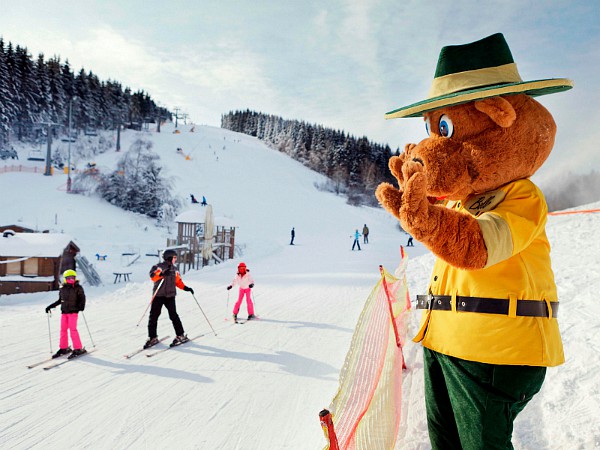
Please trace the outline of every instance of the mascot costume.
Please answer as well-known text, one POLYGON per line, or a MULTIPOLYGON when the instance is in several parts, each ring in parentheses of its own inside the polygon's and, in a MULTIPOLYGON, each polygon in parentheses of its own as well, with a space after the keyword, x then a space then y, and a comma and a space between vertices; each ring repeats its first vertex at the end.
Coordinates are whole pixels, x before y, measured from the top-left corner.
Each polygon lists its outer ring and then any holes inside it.
POLYGON ((375 193, 382 206, 399 219, 402 227, 430 250, 436 259, 427 294, 417 296, 417 308, 424 309, 421 326, 414 340, 424 347, 424 370, 428 431, 433 449, 512 449, 511 439, 514 419, 541 388, 547 368, 565 362, 557 319, 559 303, 550 260, 550 246, 546 235, 547 205, 540 189, 529 179, 546 160, 554 144, 556 125, 550 113, 532 97, 571 89, 573 82, 567 79, 522 80, 503 35, 498 33, 473 43, 442 47, 433 83, 428 99, 387 113, 385 118, 424 117, 429 137, 417 144, 408 144, 402 154, 389 160, 389 166, 400 187, 383 182, 375 193))

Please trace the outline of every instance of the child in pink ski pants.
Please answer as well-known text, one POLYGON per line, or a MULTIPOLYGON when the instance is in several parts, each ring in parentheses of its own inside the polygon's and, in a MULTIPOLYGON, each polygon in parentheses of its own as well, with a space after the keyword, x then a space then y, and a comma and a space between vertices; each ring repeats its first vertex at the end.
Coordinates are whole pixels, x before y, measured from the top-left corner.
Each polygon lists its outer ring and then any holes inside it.
POLYGON ((77 329, 78 313, 84 311, 86 300, 84 290, 77 279, 77 275, 74 270, 70 269, 64 272, 63 277, 63 282, 60 287, 58 300, 46 307, 44 311, 48 314, 55 306, 61 305, 61 325, 59 347, 59 351, 52 357, 56 357, 70 353, 71 349, 68 344, 68 336, 70 335, 73 345, 73 351, 76 355, 86 352, 82 347, 82 343, 77 329))
POLYGON ((239 285, 239 294, 238 299, 234 306, 233 312, 234 318, 236 318, 242 303, 244 296, 246 296, 247 310, 249 319, 254 318, 254 306, 251 297, 251 289, 254 285, 254 281, 247 269, 246 264, 242 262, 238 266, 238 271, 231 284, 227 288, 227 290, 232 289, 233 285, 239 285))
POLYGON ((82 345, 79 334, 77 329, 78 313, 72 313, 66 314, 62 313, 61 316, 61 325, 59 346, 62 350, 68 347, 68 334, 70 334, 74 349, 81 349, 82 345))

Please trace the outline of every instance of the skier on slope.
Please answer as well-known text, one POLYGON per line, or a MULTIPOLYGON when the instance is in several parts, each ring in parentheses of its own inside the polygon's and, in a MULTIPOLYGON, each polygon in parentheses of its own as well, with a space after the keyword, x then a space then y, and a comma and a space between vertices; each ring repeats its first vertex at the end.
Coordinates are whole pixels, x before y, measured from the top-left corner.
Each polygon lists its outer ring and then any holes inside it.
POLYGON ((166 250, 163 254, 163 262, 153 266, 150 271, 150 277, 154 284, 154 298, 151 305, 148 326, 148 339, 144 345, 144 349, 151 347, 159 342, 157 335, 157 324, 163 304, 166 308, 175 330, 176 335, 172 345, 177 345, 189 340, 185 334, 184 329, 178 314, 177 315, 175 298, 176 294, 176 287, 194 295, 194 290, 183 283, 175 263, 177 259, 177 253, 173 250, 166 250))
POLYGON ((231 290, 233 286, 237 284, 239 287, 239 296, 233 310, 233 317, 237 322, 237 316, 245 294, 247 304, 248 320, 255 318, 254 311, 254 306, 251 297, 251 290, 254 286, 254 281, 245 263, 241 262, 238 266, 238 271, 231 284, 227 288, 227 290, 231 290))
POLYGON ((358 229, 356 229, 354 235, 354 239, 352 247, 352 251, 354 251, 356 245, 357 246, 359 251, 361 250, 360 246, 359 239, 361 235, 358 229))
POLYGON ((59 299, 45 308, 47 314, 56 306, 61 305, 61 328, 60 333, 59 350, 51 357, 55 358, 73 352, 68 358, 78 356, 87 352, 83 348, 77 328, 78 313, 84 310, 86 299, 83 288, 76 279, 77 275, 74 270, 66 270, 63 274, 63 283, 59 290, 59 299), (70 334, 73 345, 73 351, 68 344, 68 334, 70 334))

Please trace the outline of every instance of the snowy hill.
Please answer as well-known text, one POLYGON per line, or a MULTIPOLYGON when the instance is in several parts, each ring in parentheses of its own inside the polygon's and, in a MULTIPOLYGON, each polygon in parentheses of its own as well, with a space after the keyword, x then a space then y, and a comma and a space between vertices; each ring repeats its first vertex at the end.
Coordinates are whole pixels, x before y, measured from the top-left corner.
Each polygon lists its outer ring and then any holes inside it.
MULTIPOLYGON (((105 285, 96 288, 84 285, 88 299, 85 315, 93 343, 83 320, 78 327, 86 348, 97 347, 92 355, 49 371, 24 367, 50 354, 50 337, 55 351, 60 327, 57 312, 48 324, 43 308, 57 298, 55 292, 0 297, 1 359, 0 440, 3 448, 62 448, 317 449, 325 444, 318 420, 318 411, 328 405, 337 388, 338 377, 359 312, 378 277, 378 264, 394 269, 407 236, 399 230, 395 220, 382 210, 347 206, 344 199, 313 187, 324 178, 253 138, 217 128, 187 126, 179 135, 164 127, 161 133, 122 133, 123 151, 140 135, 152 141, 175 191, 190 209, 189 194, 206 197, 218 216, 227 217, 238 226, 236 235, 243 257, 183 275, 215 329, 215 337, 191 295, 179 292, 177 307, 188 336, 204 335, 188 345, 147 358, 140 354, 129 361, 122 357, 145 342, 147 317, 136 327, 152 293, 147 271, 157 258, 145 255, 165 246, 169 232, 149 219, 121 210, 93 196, 66 194, 64 174, 0 173, 1 206, 2 222, 27 224, 69 234, 101 274, 105 285), (260 321, 238 326, 227 320, 238 294, 226 291, 240 259, 247 263, 257 284, 253 292, 260 321), (113 274, 130 261, 121 253, 138 252, 143 256, 130 267, 133 282, 112 284, 113 274), (353 253, 351 233, 366 223, 371 231, 369 243, 353 253), (288 245, 292 226, 296 231, 295 246, 288 245), (106 261, 95 261, 95 253, 108 255, 106 261)), ((516 449, 591 448, 600 441, 600 430, 595 419, 600 403, 600 383, 597 376, 600 310, 592 295, 600 288, 594 268, 600 244, 594 239, 600 215, 550 216, 548 230, 553 249, 553 262, 562 303, 560 320, 568 363, 549 372, 543 390, 517 421, 514 439, 516 449)), ((420 346, 409 344, 405 350, 409 368, 404 383, 403 423, 397 448, 430 448, 425 429, 420 346)), ((433 259, 418 242, 409 252, 409 288, 413 295, 425 289, 433 259)), ((110 151, 93 158, 100 170, 112 170, 121 154, 110 151)), ((159 320, 159 335, 174 335, 166 311, 159 320)), ((420 313, 413 313, 414 326, 420 313)))

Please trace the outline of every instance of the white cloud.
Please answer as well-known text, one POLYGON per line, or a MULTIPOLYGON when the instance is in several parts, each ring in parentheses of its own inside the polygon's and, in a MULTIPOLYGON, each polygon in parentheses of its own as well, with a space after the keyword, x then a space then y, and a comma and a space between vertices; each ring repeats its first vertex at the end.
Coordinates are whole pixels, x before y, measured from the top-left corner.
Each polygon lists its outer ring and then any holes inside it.
POLYGON ((574 157, 569 151, 574 148, 580 156, 600 138, 595 128, 581 124, 597 122, 600 93, 594 81, 600 67, 596 42, 600 37, 591 13, 595 10, 585 2, 552 1, 551 6, 529 14, 532 5, 515 0, 480 2, 461 0, 442 5, 420 0, 335 0, 331 2, 310 1, 301 3, 268 0, 252 6, 228 3, 168 5, 149 0, 142 11, 129 4, 107 0, 101 4, 68 3, 71 14, 46 5, 33 15, 21 2, 0 16, 0 26, 5 40, 28 47, 33 54, 42 51, 48 57, 56 54, 70 61, 74 71, 83 66, 103 79, 112 78, 135 90, 142 89, 168 107, 181 106, 198 122, 219 126, 220 115, 232 109, 248 108, 288 118, 320 123, 396 147, 422 139, 422 123, 416 119, 384 121, 384 112, 422 99, 427 95, 441 46, 469 42, 499 31, 505 34, 524 78, 572 76, 577 87, 547 102, 560 127, 553 161, 574 157), (150 18, 148 11, 158 12, 150 18))

